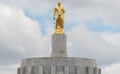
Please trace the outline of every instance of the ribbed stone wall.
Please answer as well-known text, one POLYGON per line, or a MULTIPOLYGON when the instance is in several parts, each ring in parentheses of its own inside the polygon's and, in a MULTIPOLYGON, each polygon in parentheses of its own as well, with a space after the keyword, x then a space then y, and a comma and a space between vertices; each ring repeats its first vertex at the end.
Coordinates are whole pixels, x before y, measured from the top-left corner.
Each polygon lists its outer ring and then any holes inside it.
POLYGON ((92 59, 82 58, 69 58, 71 57, 67 58, 54 58, 51 57, 47 58, 35 58, 27 59, 23 60, 20 68, 18 68, 18 73, 16 74, 101 74, 101 69, 97 68, 96 61, 92 59))

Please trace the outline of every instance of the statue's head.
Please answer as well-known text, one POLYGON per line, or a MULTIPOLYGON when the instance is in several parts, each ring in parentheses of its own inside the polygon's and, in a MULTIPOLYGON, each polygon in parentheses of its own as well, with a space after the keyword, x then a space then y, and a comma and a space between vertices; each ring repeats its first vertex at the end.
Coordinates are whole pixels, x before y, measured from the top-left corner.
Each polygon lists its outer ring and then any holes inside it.
POLYGON ((61 6, 61 2, 59 0, 58 5, 59 6, 61 6))

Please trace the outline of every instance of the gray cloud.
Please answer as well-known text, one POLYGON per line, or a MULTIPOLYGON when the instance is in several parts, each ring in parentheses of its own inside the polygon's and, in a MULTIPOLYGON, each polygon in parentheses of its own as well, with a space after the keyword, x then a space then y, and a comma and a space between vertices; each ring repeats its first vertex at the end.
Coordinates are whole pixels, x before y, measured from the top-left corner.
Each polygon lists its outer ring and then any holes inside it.
MULTIPOLYGON (((119 17, 120 9, 119 11, 120 6, 119 4, 119 0, 110 0, 112 1, 106 0, 79 0, 64 0, 64 1, 62 0, 63 3, 66 9, 66 13, 67 13, 66 15, 71 13, 72 15, 70 19, 69 17, 69 20, 73 20, 71 19, 73 16, 77 17, 73 19, 80 19, 75 21, 83 21, 83 22, 92 20, 93 18, 93 21, 96 17, 101 19, 103 23, 105 23, 107 25, 114 25, 119 26, 120 21, 119 23, 120 15, 119 17)), ((0 2, 5 4, 14 6, 14 5, 18 7, 22 8, 30 13, 35 15, 38 14, 36 15, 41 15, 45 14, 49 12, 49 10, 52 10, 57 3, 57 0, 56 1, 54 0, 34 0, 36 1, 28 0, 12 0, 14 1, 6 0, 0 0, 0 2)))
POLYGON ((107 40, 105 41, 117 47, 119 47, 120 45, 120 32, 116 33, 104 32, 105 33, 101 33, 101 36, 105 39, 103 40, 107 40))
POLYGON ((16 69, 17 71, 16 67, 20 66, 17 64, 13 64, 11 65, 3 65, 5 66, 1 65, 0 66, 0 73, 3 74, 16 74, 16 69))
POLYGON ((118 64, 113 64, 107 67, 106 67, 102 70, 102 74, 116 74, 120 73, 119 67, 120 69, 120 63, 116 63, 118 64))
POLYGON ((120 15, 119 17, 120 9, 119 11, 120 5, 118 4, 119 2, 119 0, 110 0, 112 1, 106 0, 96 0, 98 1, 94 0, 77 0, 73 1, 69 0, 71 1, 66 2, 69 11, 70 9, 75 17, 76 15, 76 17, 78 20, 79 21, 84 21, 95 20, 93 19, 97 18, 101 19, 102 22, 107 25, 118 26, 119 26, 120 21, 119 23, 120 15))

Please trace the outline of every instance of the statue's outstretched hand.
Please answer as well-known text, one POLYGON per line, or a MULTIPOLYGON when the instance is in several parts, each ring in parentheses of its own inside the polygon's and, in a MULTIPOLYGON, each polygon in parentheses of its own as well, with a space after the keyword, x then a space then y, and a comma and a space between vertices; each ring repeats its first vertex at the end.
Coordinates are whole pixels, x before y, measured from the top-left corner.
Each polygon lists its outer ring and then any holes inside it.
POLYGON ((55 20, 55 17, 52 19, 55 20))

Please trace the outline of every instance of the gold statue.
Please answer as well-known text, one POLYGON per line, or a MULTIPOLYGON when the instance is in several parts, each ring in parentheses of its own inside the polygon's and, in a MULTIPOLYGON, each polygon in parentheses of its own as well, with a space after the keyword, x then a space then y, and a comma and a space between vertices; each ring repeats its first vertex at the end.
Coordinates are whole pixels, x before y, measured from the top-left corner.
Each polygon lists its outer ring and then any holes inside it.
POLYGON ((58 7, 57 5, 54 9, 54 14, 55 26, 56 24, 55 29, 55 34, 63 34, 65 32, 63 31, 64 25, 64 13, 65 11, 63 6, 60 1, 59 3, 58 1, 58 7))

